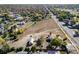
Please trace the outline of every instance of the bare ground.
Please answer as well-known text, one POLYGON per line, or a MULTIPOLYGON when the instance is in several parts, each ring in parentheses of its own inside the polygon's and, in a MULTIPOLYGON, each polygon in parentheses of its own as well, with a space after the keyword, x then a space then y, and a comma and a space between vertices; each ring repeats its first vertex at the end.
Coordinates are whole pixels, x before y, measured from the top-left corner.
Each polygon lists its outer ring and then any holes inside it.
MULTIPOLYGON (((37 22, 37 23, 26 30, 25 30, 23 34, 20 35, 18 39, 19 39, 19 40, 13 43, 10 43, 11 46, 18 47, 25 45, 25 44, 27 40, 27 35, 31 34, 40 33, 41 33, 42 36, 42 34, 41 32, 44 32, 45 32, 45 31, 49 33, 50 32, 51 32, 56 35, 60 35, 63 39, 65 36, 61 30, 60 30, 58 26, 55 22, 56 21, 49 19, 51 20, 45 20, 37 22)), ((43 34, 43 35, 46 35, 44 33, 43 34)))
POLYGON ((55 20, 44 20, 42 21, 37 22, 34 26, 32 26, 26 30, 25 31, 23 34, 21 34, 19 39, 23 39, 21 38, 23 37, 29 34, 38 33, 43 32, 41 31, 52 30, 52 31, 51 32, 55 34, 58 34, 62 37, 64 37, 64 35, 61 30, 60 30, 58 26, 54 21, 55 20), (51 29, 55 29, 53 30, 51 29), (21 36, 22 36, 22 37, 21 37, 21 36))

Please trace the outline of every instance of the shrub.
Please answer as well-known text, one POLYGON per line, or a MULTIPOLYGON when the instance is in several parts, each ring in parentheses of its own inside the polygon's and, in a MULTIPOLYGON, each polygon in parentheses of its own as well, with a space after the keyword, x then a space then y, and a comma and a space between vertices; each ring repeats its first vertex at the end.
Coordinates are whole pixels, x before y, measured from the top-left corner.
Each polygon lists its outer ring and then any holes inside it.
POLYGON ((15 51, 15 48, 13 46, 10 50, 10 52, 15 51))
POLYGON ((67 39, 66 36, 63 40, 64 41, 68 40, 67 39))
POLYGON ((29 52, 30 50, 30 49, 26 47, 24 51, 25 51, 29 52))
POLYGON ((50 46, 49 44, 46 48, 48 49, 46 50, 51 50, 52 48, 51 44, 50 46))
POLYGON ((41 44, 41 40, 39 38, 36 43, 37 46, 40 46, 41 44))
POLYGON ((65 54, 65 52, 64 51, 60 51, 61 54, 65 54))
POLYGON ((67 45, 67 42, 63 42, 63 45, 67 45))
POLYGON ((33 47, 32 45, 31 50, 33 53, 36 51, 36 47, 34 46, 33 47))
POLYGON ((23 47, 20 47, 16 49, 15 52, 18 52, 23 50, 23 47))
POLYGON ((0 50, 0 54, 4 53, 3 52, 1 48, 0 50))

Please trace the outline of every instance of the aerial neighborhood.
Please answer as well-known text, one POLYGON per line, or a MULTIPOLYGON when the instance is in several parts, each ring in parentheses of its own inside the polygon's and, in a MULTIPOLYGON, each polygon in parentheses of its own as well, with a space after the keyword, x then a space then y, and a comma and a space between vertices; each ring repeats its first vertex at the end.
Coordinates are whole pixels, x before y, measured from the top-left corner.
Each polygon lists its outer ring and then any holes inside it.
POLYGON ((79 17, 79 8, 76 4, 76 8, 74 5, 20 5, 19 3, 18 5, 14 4, 16 5, 0 5, 0 54, 78 54, 79 52, 79 19, 78 21, 79 17), (64 6, 65 6, 67 7, 65 8, 64 6))

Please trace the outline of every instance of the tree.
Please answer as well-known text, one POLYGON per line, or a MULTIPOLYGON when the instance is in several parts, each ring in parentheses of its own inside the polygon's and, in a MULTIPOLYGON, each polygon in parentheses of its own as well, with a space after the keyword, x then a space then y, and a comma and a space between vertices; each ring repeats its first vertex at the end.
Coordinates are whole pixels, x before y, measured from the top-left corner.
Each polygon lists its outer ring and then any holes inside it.
POLYGON ((52 47, 53 46, 57 47, 60 46, 62 44, 62 40, 58 38, 54 38, 50 43, 52 47))
POLYGON ((10 50, 10 52, 15 51, 15 47, 11 47, 10 50))
POLYGON ((2 36, 2 38, 6 38, 7 34, 7 32, 4 32, 2 36))
POLYGON ((67 11, 64 11, 58 10, 54 8, 50 10, 52 11, 52 13, 57 16, 57 17, 59 20, 60 21, 64 21, 64 19, 72 19, 70 18, 74 17, 74 15, 67 11))
POLYGON ((32 45, 31 50, 33 53, 36 51, 36 47, 34 46, 33 47, 32 45))
POLYGON ((18 29, 17 34, 20 34, 24 32, 24 29, 18 29))
POLYGON ((25 51, 29 52, 30 50, 27 46, 24 51, 25 51))
POLYGON ((17 35, 14 33, 10 33, 9 36, 10 40, 13 40, 17 38, 17 35))
POLYGON ((15 52, 18 52, 23 50, 23 47, 20 47, 16 49, 15 52))
POLYGON ((42 46, 43 38, 42 36, 41 38, 39 38, 36 42, 37 47, 38 46, 42 46))
POLYGON ((25 51, 29 52, 27 53, 28 55, 31 51, 29 47, 26 47, 24 51, 25 51))
POLYGON ((6 43, 5 42, 5 41, 1 36, 0 38, 0 44, 6 43))
POLYGON ((2 48, 1 49, 2 53, 1 51, 1 54, 5 54, 9 52, 10 50, 10 46, 8 44, 4 44, 2 48))

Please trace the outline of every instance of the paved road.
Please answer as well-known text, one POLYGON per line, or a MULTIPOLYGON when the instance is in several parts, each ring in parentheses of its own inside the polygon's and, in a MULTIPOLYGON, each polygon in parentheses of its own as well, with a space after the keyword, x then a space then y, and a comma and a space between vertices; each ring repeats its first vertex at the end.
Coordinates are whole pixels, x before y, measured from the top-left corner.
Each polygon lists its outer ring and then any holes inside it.
POLYGON ((57 18, 54 16, 53 16, 56 22, 57 21, 58 22, 60 26, 64 29, 67 34, 73 39, 74 43, 74 45, 75 43, 78 48, 79 44, 79 37, 74 37, 75 32, 74 31, 73 29, 69 29, 67 26, 63 26, 64 23, 63 22, 59 22, 57 18))
MULTIPOLYGON (((74 30, 69 28, 66 26, 62 26, 64 23, 63 22, 59 22, 59 23, 67 33, 72 37, 70 38, 73 38, 75 43, 77 46, 78 48, 79 46, 79 37, 74 37, 75 31, 74 30)), ((69 11, 72 15, 74 12, 75 15, 79 13, 76 11, 74 11, 67 9, 68 10, 64 9, 62 10, 61 8, 62 12, 64 10, 65 11, 69 11)), ((57 17, 55 16, 54 16, 55 18, 57 17)), ((59 20, 57 19, 56 19, 57 21, 59 20)))
POLYGON ((79 45, 79 39, 78 39, 74 37, 73 38, 74 32, 73 30, 68 28, 68 27, 63 26, 63 22, 59 22, 57 18, 56 19, 56 15, 55 17, 50 10, 46 7, 45 7, 49 12, 54 21, 57 23, 60 28, 64 30, 64 31, 67 35, 72 44, 75 48, 77 51, 77 53, 79 53, 79 49, 77 48, 79 45))
MULTIPOLYGON (((57 23, 59 26, 60 24, 61 29, 62 27, 63 29, 66 33, 68 36, 69 38, 70 36, 69 40, 70 39, 75 47, 78 47, 79 45, 79 40, 77 38, 73 37, 74 33, 74 31, 73 30, 68 28, 68 27, 63 26, 63 22, 59 22, 57 18, 56 17, 52 15, 52 16, 57 23)), ((78 52, 79 52, 79 50, 77 48, 78 52)))

